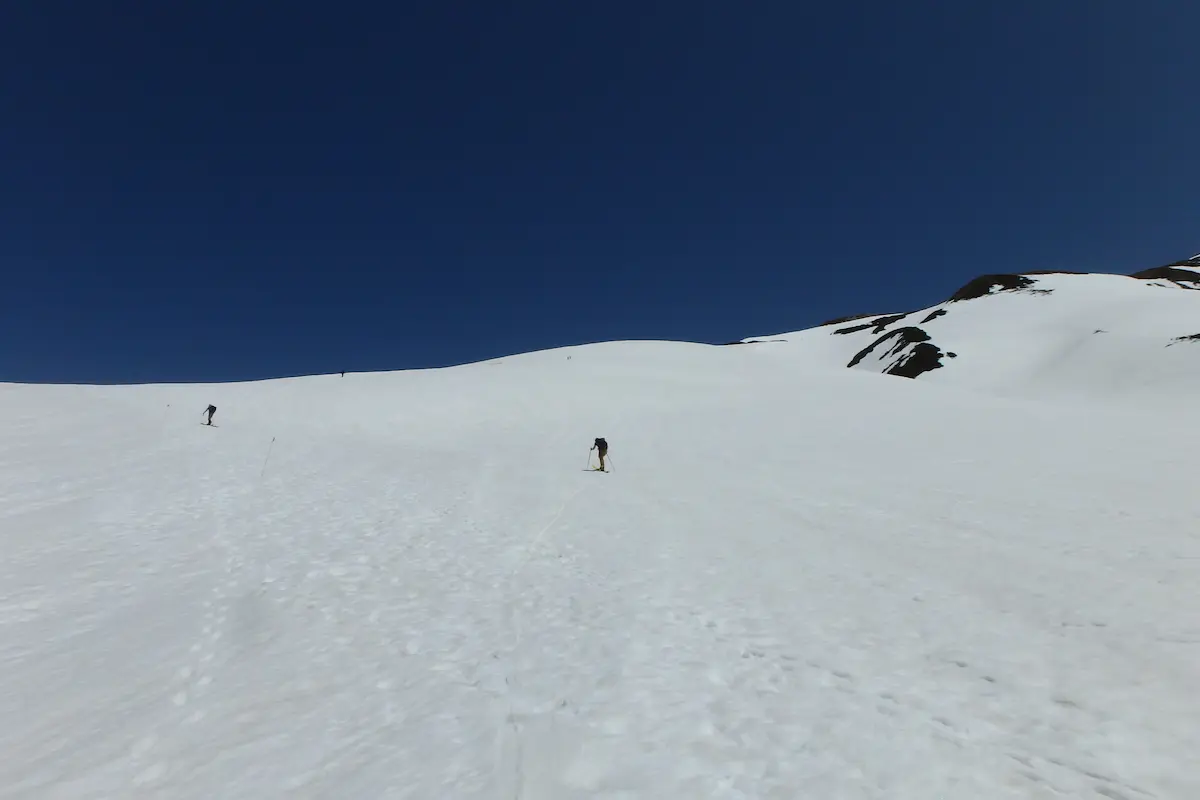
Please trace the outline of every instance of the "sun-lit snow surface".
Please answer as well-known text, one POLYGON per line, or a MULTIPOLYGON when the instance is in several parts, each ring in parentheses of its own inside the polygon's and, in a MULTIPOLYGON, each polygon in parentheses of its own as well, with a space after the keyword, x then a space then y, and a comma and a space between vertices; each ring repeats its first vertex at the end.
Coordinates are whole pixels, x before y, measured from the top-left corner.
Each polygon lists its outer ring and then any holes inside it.
POLYGON ((1167 394, 1151 407, 1037 403, 805 362, 791 345, 724 348, 662 343, 616 343, 540 353, 441 371, 319 377, 241 385, 86 388, 0 385, 0 754, 0 796, 7 798, 860 798, 1200 798, 1200 531, 1195 480, 1200 424, 1167 394), (608 437, 614 472, 584 471, 593 437, 608 437), (208 402, 217 404, 216 429, 199 425, 208 402))
POLYGON ((1144 280, 1109 274, 1052 274, 1027 276, 1030 286, 1014 291, 998 291, 973 299, 940 304, 911 313, 871 316, 798 332, 747 340, 759 347, 786 347, 789 356, 811 362, 882 372, 904 364, 913 353, 898 334, 903 329, 920 331, 927 343, 915 346, 941 350, 940 365, 919 373, 920 381, 986 390, 989 394, 1055 397, 1063 400, 1177 402, 1184 396, 1200 399, 1200 340, 1179 340, 1200 333, 1200 266, 1175 266, 1179 274, 1196 274, 1196 281, 1144 280))

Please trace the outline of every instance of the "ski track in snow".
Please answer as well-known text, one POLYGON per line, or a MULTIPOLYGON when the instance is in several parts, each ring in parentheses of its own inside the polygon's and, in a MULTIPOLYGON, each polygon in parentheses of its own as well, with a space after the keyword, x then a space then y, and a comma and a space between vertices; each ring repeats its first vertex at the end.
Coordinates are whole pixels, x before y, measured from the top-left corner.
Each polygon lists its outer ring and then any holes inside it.
POLYGON ((1012 403, 979 427, 987 409, 880 376, 781 379, 758 357, 668 347, 666 363, 631 361, 615 415, 603 401, 570 401, 574 379, 552 377, 527 389, 533 357, 469 368, 479 400, 466 415, 454 371, 396 394, 424 423, 389 421, 390 399, 366 426, 359 410, 318 425, 290 407, 286 389, 239 388, 241 403, 257 397, 261 416, 249 423, 219 399, 220 431, 185 424, 165 404, 208 399, 191 389, 4 389, 12 423, 0 472, 7 559, 0 576, 1 797, 700 798, 1189 798, 1199 796, 1196 680, 1200 631, 1194 616, 1200 552, 1183 468, 1200 439, 1194 431, 1156 432, 1137 419, 1078 417, 1012 403), (579 470, 583 449, 607 434, 619 466, 606 475, 579 470), (1122 459, 1092 457, 1100 422, 1122 459), (265 475, 259 474, 271 437, 278 436, 265 475))

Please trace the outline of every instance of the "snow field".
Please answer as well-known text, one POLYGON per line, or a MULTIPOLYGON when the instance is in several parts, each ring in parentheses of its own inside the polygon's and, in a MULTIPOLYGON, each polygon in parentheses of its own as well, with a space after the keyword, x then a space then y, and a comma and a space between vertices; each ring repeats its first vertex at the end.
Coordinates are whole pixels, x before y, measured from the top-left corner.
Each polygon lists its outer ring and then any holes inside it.
POLYGON ((0 524, 6 556, 0 570, 0 796, 19 798, 149 797, 594 798, 1188 798, 1200 796, 1200 704, 1192 688, 1200 667, 1196 596, 1200 551, 1190 473, 1200 428, 1130 411, 1003 400, 886 376, 792 364, 765 348, 624 342, 528 355, 443 371, 313 378, 212 387, 0 387, 10 424, 0 440, 0 524), (584 471, 593 437, 609 438, 614 472, 584 471), (217 404, 216 430, 198 425, 207 402, 217 404))

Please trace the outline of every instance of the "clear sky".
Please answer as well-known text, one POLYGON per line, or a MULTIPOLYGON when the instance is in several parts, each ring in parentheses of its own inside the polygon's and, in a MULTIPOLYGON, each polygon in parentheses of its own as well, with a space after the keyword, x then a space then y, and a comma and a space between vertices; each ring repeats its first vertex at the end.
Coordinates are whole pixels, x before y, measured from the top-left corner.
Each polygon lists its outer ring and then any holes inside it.
POLYGON ((1200 252, 1200 46, 1200 4, 1188 2, 871 0, 841 3, 689 1, 578 3, 561 0, 289 3, 14 0, 0 9, 0 380, 92 382, 228 380, 326 372, 438 366, 581 342, 641 338, 720 342, 802 328, 848 313, 901 311, 933 304, 979 273, 1056 268, 1129 272, 1200 252))

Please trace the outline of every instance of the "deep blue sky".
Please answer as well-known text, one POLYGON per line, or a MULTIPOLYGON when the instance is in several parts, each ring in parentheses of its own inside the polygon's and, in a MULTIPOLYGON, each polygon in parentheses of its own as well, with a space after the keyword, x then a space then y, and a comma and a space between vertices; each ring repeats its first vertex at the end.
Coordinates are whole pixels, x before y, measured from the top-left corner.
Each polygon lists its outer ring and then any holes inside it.
POLYGON ((856 2, 501 2, 291 3, 11 0, 0 12, 0 380, 105 382, 245 379, 293 374, 445 365, 559 345, 626 337, 721 341, 806 327, 837 315, 929 306, 982 272, 1058 268, 1129 272, 1200 252, 1200 47, 1200 4, 1118 0, 973 2, 868 0, 856 2))

